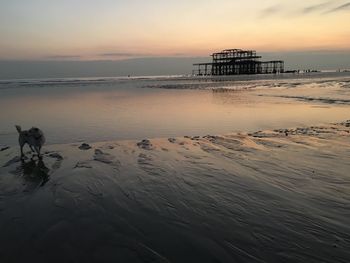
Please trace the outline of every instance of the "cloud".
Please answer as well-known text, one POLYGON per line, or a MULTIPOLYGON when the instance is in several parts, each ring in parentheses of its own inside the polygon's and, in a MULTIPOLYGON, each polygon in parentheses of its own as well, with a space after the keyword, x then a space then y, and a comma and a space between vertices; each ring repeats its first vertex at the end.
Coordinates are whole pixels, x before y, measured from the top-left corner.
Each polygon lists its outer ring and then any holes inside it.
POLYGON ((348 2, 344 4, 330 10, 329 10, 326 12, 324 13, 332 13, 346 10, 350 10, 350 2, 348 2))
POLYGON ((174 53, 169 55, 173 56, 178 57, 188 56, 188 54, 184 53, 174 53))
POLYGON ((262 10, 259 15, 260 18, 265 18, 276 15, 283 15, 300 16, 307 15, 318 12, 316 13, 324 14, 342 11, 346 10, 350 10, 350 2, 348 2, 339 6, 334 7, 334 1, 325 1, 325 2, 318 4, 307 6, 303 8, 299 9, 294 9, 290 6, 286 5, 275 5, 262 10))
POLYGON ((121 52, 109 52, 111 53, 106 53, 98 54, 98 56, 105 57, 131 57, 146 56, 146 54, 135 53, 121 52))
POLYGON ((48 56, 45 58, 50 59, 77 59, 82 57, 79 55, 54 55, 52 56, 48 56))
POLYGON ((141 58, 160 57, 187 57, 190 55, 186 53, 179 53, 179 52, 163 54, 162 55, 151 53, 139 53, 119 52, 111 52, 109 53, 103 53, 97 54, 98 57, 111 58, 130 58, 128 59, 135 58, 141 58))
POLYGON ((262 10, 260 13, 259 17, 262 18, 268 17, 268 16, 280 13, 280 12, 284 10, 283 9, 280 5, 274 5, 276 6, 272 6, 262 10))
POLYGON ((306 7, 301 11, 305 14, 306 14, 314 12, 321 10, 325 8, 331 4, 332 4, 332 1, 329 1, 319 4, 306 7))

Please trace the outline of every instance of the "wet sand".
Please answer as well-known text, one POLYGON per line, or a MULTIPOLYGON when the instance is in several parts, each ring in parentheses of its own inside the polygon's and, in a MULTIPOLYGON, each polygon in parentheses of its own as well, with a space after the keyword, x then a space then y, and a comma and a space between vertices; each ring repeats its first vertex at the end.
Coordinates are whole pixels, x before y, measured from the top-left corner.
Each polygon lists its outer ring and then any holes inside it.
POLYGON ((19 147, 0 146, 0 262, 110 262, 350 262, 350 161, 350 120, 343 123, 248 133, 235 133, 219 136, 163 138, 138 141, 118 141, 83 144, 79 143, 45 146, 43 161, 29 158, 21 162, 19 156, 19 147))

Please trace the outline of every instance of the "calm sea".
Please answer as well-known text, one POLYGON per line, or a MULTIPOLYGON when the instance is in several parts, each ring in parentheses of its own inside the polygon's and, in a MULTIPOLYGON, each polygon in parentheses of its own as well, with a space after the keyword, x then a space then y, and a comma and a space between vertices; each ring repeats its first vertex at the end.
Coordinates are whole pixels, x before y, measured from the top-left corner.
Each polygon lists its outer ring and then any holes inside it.
POLYGON ((251 131, 340 121, 350 117, 350 98, 349 87, 350 73, 319 73, 308 75, 250 76, 223 78, 197 78, 172 76, 164 77, 56 79, 24 80, 0 80, 0 143, 12 145, 17 143, 17 135, 14 125, 21 125, 23 129, 37 126, 45 132, 48 144, 67 143, 81 141, 92 142, 109 140, 150 138, 191 135, 221 134, 239 131, 251 131))

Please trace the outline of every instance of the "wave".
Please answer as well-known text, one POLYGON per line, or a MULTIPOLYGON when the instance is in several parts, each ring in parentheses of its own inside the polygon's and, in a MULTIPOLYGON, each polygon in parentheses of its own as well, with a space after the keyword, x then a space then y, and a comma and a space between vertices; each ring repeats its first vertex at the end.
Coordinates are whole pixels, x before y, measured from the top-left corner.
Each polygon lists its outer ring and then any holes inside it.
POLYGON ((311 102, 312 101, 320 102, 330 104, 346 104, 346 105, 350 104, 350 99, 331 98, 325 98, 321 97, 317 98, 318 97, 299 96, 294 96, 283 95, 279 96, 273 96, 276 97, 291 99, 296 99, 298 100, 311 102))
POLYGON ((38 79, 27 79, 5 80, 0 80, 0 89, 4 89, 20 87, 34 87, 32 86, 38 87, 57 86, 76 85, 80 85, 103 84, 109 84, 122 82, 129 81, 156 80, 154 81, 161 80, 172 80, 182 78, 185 76, 173 75, 169 75, 167 76, 134 76, 114 77, 110 77, 100 78, 102 77, 94 78, 72 78, 38 79))
POLYGON ((328 80, 314 81, 316 80, 300 80, 286 81, 266 80, 244 81, 232 81, 228 80, 224 81, 199 80, 188 83, 154 83, 147 85, 141 86, 144 88, 174 89, 193 89, 212 90, 216 91, 218 89, 222 91, 224 89, 227 91, 232 90, 259 89, 270 88, 274 88, 291 89, 296 88, 307 85, 311 88, 315 87, 320 88, 324 87, 327 88, 331 86, 329 85, 334 85, 340 88, 350 88, 350 81, 328 80))

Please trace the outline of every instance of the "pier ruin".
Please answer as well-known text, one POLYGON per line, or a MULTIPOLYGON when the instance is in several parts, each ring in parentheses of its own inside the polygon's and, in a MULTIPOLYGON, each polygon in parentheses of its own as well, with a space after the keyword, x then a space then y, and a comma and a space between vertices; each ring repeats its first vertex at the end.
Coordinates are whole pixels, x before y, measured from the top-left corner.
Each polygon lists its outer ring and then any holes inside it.
POLYGON ((280 60, 268 61, 259 61, 262 57, 257 55, 255 50, 250 50, 232 49, 228 49, 217 53, 213 53, 211 56, 212 58, 212 63, 201 63, 193 64, 196 68, 192 73, 193 75, 200 76, 211 76, 209 75, 218 76, 234 75, 253 74, 278 74, 284 72, 284 61, 280 60))

